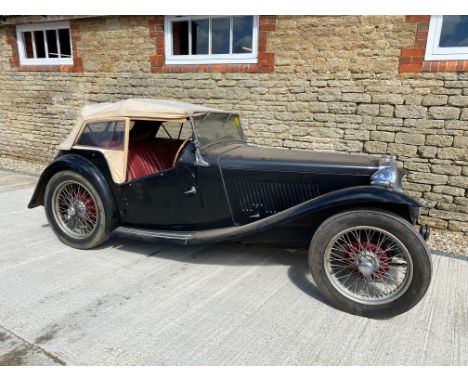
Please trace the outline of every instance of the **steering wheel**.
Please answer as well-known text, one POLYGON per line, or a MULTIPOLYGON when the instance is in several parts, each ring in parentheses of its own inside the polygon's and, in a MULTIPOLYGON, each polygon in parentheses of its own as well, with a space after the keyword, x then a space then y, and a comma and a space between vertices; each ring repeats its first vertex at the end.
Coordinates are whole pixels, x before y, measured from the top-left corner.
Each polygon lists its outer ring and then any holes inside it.
POLYGON ((182 151, 185 147, 190 141, 190 139, 185 139, 178 149, 175 156, 173 161, 172 166, 173 167, 175 166, 178 159, 181 154, 182 151))

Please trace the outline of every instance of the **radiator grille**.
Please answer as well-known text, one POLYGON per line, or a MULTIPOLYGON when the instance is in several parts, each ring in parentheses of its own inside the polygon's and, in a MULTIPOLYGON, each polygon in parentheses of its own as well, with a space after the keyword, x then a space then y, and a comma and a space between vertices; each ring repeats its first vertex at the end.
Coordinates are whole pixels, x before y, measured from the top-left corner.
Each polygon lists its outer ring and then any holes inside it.
POLYGON ((315 197, 319 196, 319 187, 315 184, 309 184, 293 182, 278 182, 256 181, 236 181, 235 184, 241 211, 249 213, 254 212, 262 212, 266 214, 273 214, 281 211, 315 197))

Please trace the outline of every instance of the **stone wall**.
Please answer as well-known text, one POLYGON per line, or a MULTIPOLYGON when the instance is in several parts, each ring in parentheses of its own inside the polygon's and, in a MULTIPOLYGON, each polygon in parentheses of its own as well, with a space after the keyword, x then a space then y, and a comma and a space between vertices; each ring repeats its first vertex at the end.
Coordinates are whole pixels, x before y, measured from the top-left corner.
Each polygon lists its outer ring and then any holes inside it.
POLYGON ((396 155, 400 165, 411 172, 404 184, 406 193, 421 200, 425 206, 422 220, 434 227, 468 232, 468 73, 442 73, 398 74, 400 50, 414 44, 417 25, 406 23, 404 16, 296 17, 278 16, 275 32, 268 32, 268 51, 275 52, 275 71, 271 73, 150 73, 150 59, 155 53, 155 38, 149 34, 148 17, 103 17, 77 20, 81 37, 76 46, 85 68, 82 73, 21 72, 10 68, 11 46, 6 43, 6 27, 0 28, 0 166, 39 172, 54 155, 57 145, 72 127, 80 107, 88 103, 114 100, 137 96, 179 99, 234 110, 241 112, 250 142, 254 144, 292 148, 396 155))

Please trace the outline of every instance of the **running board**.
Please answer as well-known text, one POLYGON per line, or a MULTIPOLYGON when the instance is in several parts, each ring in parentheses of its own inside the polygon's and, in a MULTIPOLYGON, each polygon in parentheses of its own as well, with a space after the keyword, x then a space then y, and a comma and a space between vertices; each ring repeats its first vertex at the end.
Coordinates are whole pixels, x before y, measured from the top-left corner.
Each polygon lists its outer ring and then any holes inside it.
POLYGON ((237 239, 241 237, 251 235, 270 227, 263 221, 258 221, 242 226, 236 226, 196 231, 177 231, 161 230, 123 226, 118 227, 112 232, 117 236, 134 238, 146 241, 163 242, 182 245, 194 245, 208 244, 237 239))
POLYGON ((115 229, 112 233, 117 236, 124 237, 136 238, 141 240, 150 241, 154 241, 176 243, 184 245, 188 243, 193 233, 184 231, 182 232, 176 232, 164 230, 158 230, 141 228, 137 228, 124 226, 120 226, 115 229))

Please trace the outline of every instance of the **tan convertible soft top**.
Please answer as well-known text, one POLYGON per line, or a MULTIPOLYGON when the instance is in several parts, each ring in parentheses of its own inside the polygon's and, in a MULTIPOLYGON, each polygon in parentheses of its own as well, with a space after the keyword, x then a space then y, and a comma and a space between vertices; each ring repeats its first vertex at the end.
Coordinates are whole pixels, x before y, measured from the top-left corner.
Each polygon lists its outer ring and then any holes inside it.
POLYGON ((186 118, 197 114, 211 112, 225 112, 223 111, 189 103, 172 100, 152 99, 129 99, 112 103, 103 103, 93 104, 86 106, 82 109, 82 118, 87 119, 97 119, 117 116, 122 117, 146 117, 165 120, 180 119, 186 118))
POLYGON ((71 149, 84 122, 91 120, 96 120, 117 117, 130 117, 148 118, 160 120, 183 120, 191 116, 212 112, 217 113, 228 113, 228 112, 203 106, 180 101, 156 99, 134 98, 111 103, 103 103, 91 104, 83 107, 81 113, 80 117, 71 133, 59 147, 62 151, 71 149))

